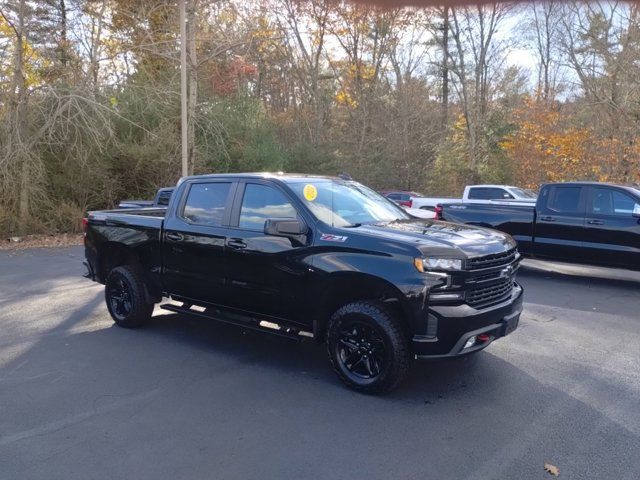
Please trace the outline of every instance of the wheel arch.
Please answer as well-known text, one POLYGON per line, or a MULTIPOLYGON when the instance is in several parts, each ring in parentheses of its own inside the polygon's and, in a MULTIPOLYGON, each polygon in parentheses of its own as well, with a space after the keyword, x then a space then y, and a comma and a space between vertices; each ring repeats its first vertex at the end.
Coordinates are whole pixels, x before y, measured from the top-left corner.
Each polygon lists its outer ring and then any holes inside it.
POLYGON ((382 302, 393 313, 399 316, 409 329, 411 325, 408 319, 411 314, 410 308, 405 302, 403 293, 389 281, 373 275, 357 272, 337 272, 331 274, 323 283, 316 298, 320 307, 315 316, 313 324, 314 330, 314 336, 319 342, 323 341, 331 315, 342 306, 352 302, 369 300, 382 302))
POLYGON ((162 297, 162 290, 160 285, 152 279, 148 272, 144 267, 138 254, 130 247, 122 243, 116 242, 105 242, 99 248, 97 254, 97 270, 96 274, 99 281, 105 283, 108 275, 114 268, 128 265, 137 266, 145 282, 146 294, 149 301, 156 302, 160 301, 162 297))

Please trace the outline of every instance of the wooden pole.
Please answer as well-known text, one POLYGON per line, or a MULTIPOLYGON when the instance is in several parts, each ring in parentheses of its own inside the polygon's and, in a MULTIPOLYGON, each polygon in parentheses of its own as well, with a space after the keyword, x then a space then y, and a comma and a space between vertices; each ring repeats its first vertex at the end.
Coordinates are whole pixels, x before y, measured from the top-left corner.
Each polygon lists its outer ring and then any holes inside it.
POLYGON ((180 16, 180 59, 181 81, 181 137, 182 177, 188 176, 188 129, 187 106, 188 97, 187 94, 187 44, 186 21, 186 0, 179 0, 180 16))

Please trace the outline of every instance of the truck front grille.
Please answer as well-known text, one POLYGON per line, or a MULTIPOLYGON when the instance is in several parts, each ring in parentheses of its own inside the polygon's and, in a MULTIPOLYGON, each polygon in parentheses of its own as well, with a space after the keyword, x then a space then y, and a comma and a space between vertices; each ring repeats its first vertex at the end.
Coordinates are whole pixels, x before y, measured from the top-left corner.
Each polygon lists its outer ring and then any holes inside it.
POLYGON ((468 268, 471 270, 475 270, 500 266, 507 265, 513 262, 516 259, 517 251, 514 247, 513 249, 503 252, 475 258, 469 258, 467 261, 468 268))
POLYGON ((468 304, 474 307, 485 306, 499 302, 505 299, 509 296, 514 285, 513 277, 501 279, 501 280, 488 286, 484 286, 480 288, 476 288, 468 291, 466 295, 466 300, 468 304))

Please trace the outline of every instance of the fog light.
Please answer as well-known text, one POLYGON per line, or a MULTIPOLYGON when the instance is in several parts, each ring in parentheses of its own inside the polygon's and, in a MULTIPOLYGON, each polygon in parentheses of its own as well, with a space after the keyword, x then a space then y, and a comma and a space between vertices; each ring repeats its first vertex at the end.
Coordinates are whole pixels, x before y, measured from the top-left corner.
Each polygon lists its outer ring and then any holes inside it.
POLYGON ((466 349, 472 347, 476 342, 476 336, 473 336, 468 339, 463 348, 464 349, 466 349))

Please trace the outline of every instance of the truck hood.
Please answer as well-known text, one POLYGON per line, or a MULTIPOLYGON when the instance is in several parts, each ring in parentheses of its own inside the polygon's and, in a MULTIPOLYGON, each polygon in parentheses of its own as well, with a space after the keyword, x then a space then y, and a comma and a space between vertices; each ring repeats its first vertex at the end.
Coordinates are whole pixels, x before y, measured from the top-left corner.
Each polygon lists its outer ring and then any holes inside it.
POLYGON ((417 220, 411 219, 384 223, 368 224, 353 228, 359 233, 377 236, 389 240, 413 243, 420 250, 429 255, 447 255, 457 257, 475 257, 505 252, 515 247, 517 243, 508 235, 501 232, 480 227, 452 223, 434 220, 417 220))

